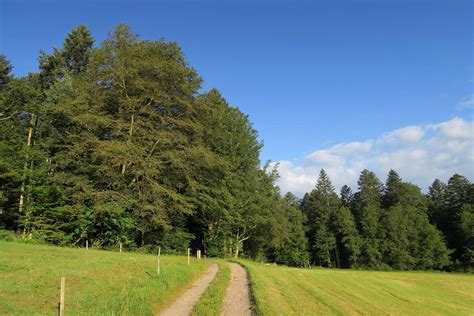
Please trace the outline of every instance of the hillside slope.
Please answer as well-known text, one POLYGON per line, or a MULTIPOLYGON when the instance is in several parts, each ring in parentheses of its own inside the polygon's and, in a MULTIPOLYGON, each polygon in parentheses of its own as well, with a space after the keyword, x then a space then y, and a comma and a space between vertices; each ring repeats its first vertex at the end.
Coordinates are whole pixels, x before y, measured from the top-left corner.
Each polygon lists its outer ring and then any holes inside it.
POLYGON ((52 314, 56 312, 59 300, 59 292, 60 276, 66 276, 65 313, 71 315, 83 314, 94 315, 118 314, 135 315, 149 315, 164 308, 204 272, 208 264, 205 260, 198 262, 193 258, 189 267, 186 257, 161 256, 161 275, 156 277, 156 256, 136 253, 121 253, 105 251, 65 248, 0 241, 0 315, 11 315, 52 314))

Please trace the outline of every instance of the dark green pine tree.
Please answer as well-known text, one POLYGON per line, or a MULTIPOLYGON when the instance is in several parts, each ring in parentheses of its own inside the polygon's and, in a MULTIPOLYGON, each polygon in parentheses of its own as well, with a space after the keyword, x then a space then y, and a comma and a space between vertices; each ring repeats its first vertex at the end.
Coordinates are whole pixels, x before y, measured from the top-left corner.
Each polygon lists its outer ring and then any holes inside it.
POLYGON ((19 114, 20 110, 17 100, 22 95, 21 90, 16 93, 7 93, 11 88, 10 84, 13 78, 11 72, 13 68, 9 60, 2 54, 0 54, 0 228, 13 229, 17 218, 17 208, 18 194, 17 190, 21 181, 21 165, 19 153, 20 149, 19 131, 17 131, 18 125, 15 121, 15 117, 19 114))
POLYGON ((380 181, 373 172, 367 170, 363 170, 358 180, 359 190, 356 195, 354 203, 354 208, 355 218, 359 233, 361 237, 361 251, 359 263, 363 266, 377 268, 382 266, 382 255, 380 249, 381 245, 380 232, 381 204, 380 206, 382 186, 380 181))
POLYGON ((350 187, 346 185, 343 185, 341 188, 340 193, 340 197, 342 205, 346 207, 350 207, 353 201, 354 194, 353 193, 350 187))
MULTIPOLYGON (((12 79, 13 78, 12 73, 13 67, 10 62, 6 57, 4 54, 0 54, 0 93, 5 91, 7 88, 9 83, 12 79)), ((2 119, 1 115, 0 119, 2 119)))
POLYGON ((444 218, 446 214, 445 210, 446 208, 446 184, 439 180, 440 179, 435 179, 431 186, 429 187, 428 198, 429 203, 428 208, 428 212, 429 218, 431 223, 435 224, 439 229, 444 230, 443 224, 447 222, 447 218, 444 218))
MULTIPOLYGON (((453 258, 456 266, 468 267, 473 264, 464 260, 470 257, 465 252, 466 248, 465 241, 460 224, 460 220, 463 216, 461 214, 465 205, 471 205, 474 203, 473 190, 473 184, 465 177, 456 173, 450 178, 446 187, 446 206, 442 215, 440 216, 443 220, 443 222, 438 223, 439 227, 445 235, 448 243, 449 248, 454 249, 453 258)), ((469 206, 467 206, 467 210, 469 210, 469 206)))
POLYGON ((400 201, 402 181, 398 174, 395 170, 391 169, 388 174, 388 175, 384 189, 384 193, 382 199, 382 208, 388 209, 393 206, 399 203, 400 201))
POLYGON ((67 75, 77 75, 84 72, 89 62, 92 51, 92 47, 94 43, 94 38, 86 26, 80 25, 68 34, 64 41, 62 49, 54 48, 53 53, 49 54, 42 52, 41 51, 39 61, 40 75, 40 79, 44 88, 48 87, 58 80, 62 79, 67 75))
POLYGON ((388 175, 383 198, 385 205, 382 221, 383 225, 381 232, 383 236, 382 249, 384 262, 393 268, 405 270, 408 269, 441 269, 449 263, 449 253, 444 242, 441 234, 434 226, 430 224, 427 213, 428 205, 426 197, 422 194, 420 189, 415 185, 403 182, 395 171, 391 170, 388 175))
POLYGON ((64 64, 69 73, 76 75, 84 72, 89 62, 92 48, 94 43, 94 39, 91 33, 85 25, 81 25, 71 31, 67 36, 64 42, 62 51, 61 56, 64 62, 64 64))
POLYGON ((359 258, 361 249, 361 239, 356 227, 354 217, 350 209, 346 206, 342 205, 334 215, 334 223, 336 234, 336 253, 338 256, 338 267, 343 268, 350 268, 359 266, 359 258))
POLYGON ((471 272, 474 268, 474 204, 465 204, 461 209, 458 221, 458 226, 459 228, 462 247, 460 253, 460 257, 459 259, 462 263, 464 269, 471 272))
POLYGON ((304 210, 308 218, 308 233, 311 249, 313 262, 319 265, 329 267, 338 265, 338 257, 336 251, 336 238, 333 220, 339 207, 339 201, 329 178, 325 171, 321 170, 315 188, 304 202, 304 210))

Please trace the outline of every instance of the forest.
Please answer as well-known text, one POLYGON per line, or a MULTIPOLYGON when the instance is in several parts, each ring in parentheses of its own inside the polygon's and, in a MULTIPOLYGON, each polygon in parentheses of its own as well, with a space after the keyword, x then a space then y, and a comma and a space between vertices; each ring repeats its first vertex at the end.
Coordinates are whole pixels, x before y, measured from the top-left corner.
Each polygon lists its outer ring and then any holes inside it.
POLYGON ((119 24, 99 46, 86 26, 82 25, 68 33, 61 48, 54 48, 52 53, 39 53, 39 71, 15 78, 8 56, 0 55, 0 239, 16 238, 20 241, 82 247, 87 243, 92 247, 110 249, 123 245, 125 250, 155 252, 159 245, 166 252, 183 253, 189 247, 211 257, 234 256, 292 266, 319 266, 337 268, 468 271, 474 270, 474 184, 462 175, 455 174, 445 183, 435 178, 427 194, 414 184, 404 182, 395 170, 390 170, 384 183, 369 169, 361 172, 356 193, 347 185, 336 191, 325 171, 321 170, 314 188, 300 199, 290 193, 281 192, 277 185, 278 172, 270 163, 260 161, 260 151, 263 145, 248 116, 229 104, 217 89, 202 91, 202 77, 189 65, 178 43, 141 39, 125 24, 119 24))

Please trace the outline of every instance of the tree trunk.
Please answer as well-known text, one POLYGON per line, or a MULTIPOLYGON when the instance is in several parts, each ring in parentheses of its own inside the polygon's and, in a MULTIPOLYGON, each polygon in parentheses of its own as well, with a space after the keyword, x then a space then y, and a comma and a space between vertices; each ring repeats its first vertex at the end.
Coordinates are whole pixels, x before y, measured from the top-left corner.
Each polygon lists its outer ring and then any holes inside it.
MULTIPOLYGON (((131 119, 129 131, 129 135, 127 141, 128 144, 131 143, 132 135, 133 135, 134 125, 134 114, 132 114, 131 117, 131 119)), ((124 175, 126 171, 127 165, 127 161, 125 161, 122 167, 122 169, 121 174, 124 175)))
POLYGON ((340 266, 339 253, 338 247, 336 244, 335 251, 336 267, 338 268, 342 267, 340 266))
POLYGON ((239 254, 239 244, 238 241, 235 247, 234 258, 238 258, 239 254))
POLYGON ((23 177, 21 186, 20 191, 19 207, 18 211, 20 215, 23 213, 24 204, 24 200, 26 181, 26 174, 28 166, 29 154, 29 147, 31 147, 33 135, 33 126, 32 122, 36 120, 35 118, 36 114, 32 114, 32 117, 30 122, 30 126, 28 130, 27 147, 28 147, 27 151, 26 158, 24 165, 23 177))
MULTIPOLYGON (((25 199, 27 179, 27 175, 29 159, 29 152, 32 145, 34 131, 37 121, 37 117, 35 113, 32 113, 28 130, 27 145, 27 149, 24 166, 23 170, 23 174, 22 181, 20 189, 20 194, 18 208, 18 212, 20 215, 24 213, 25 203, 25 199)), ((27 234, 26 233, 26 224, 23 230, 23 235, 27 234)))

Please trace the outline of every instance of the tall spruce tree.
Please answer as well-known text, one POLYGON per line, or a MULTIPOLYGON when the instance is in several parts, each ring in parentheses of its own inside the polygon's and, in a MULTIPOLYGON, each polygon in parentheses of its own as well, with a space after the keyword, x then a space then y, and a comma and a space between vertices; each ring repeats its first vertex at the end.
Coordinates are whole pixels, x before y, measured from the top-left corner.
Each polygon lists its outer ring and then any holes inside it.
POLYGON ((361 238, 361 252, 359 261, 361 265, 368 267, 377 268, 382 266, 382 255, 380 249, 381 245, 380 234, 381 202, 382 185, 380 181, 373 172, 367 170, 363 170, 358 181, 359 190, 356 195, 355 200, 354 213, 356 222, 361 238))
POLYGON ((67 75, 77 75, 84 72, 89 62, 94 42, 93 36, 85 25, 80 25, 68 34, 64 41, 62 49, 54 48, 53 53, 49 54, 41 51, 39 60, 40 76, 40 80, 44 88, 47 88, 55 82, 62 79, 67 75))
POLYGON ((446 202, 446 184, 439 180, 440 179, 435 179, 431 186, 429 188, 428 197, 429 203, 428 208, 428 212, 429 218, 431 223, 435 224, 439 229, 442 229, 442 225, 446 222, 447 218, 444 218, 445 214, 446 202))
POLYGON ((354 195, 351 188, 347 185, 343 185, 341 188, 340 193, 340 197, 342 205, 349 208, 353 201, 354 195))
POLYGON ((466 240, 463 234, 463 230, 460 226, 461 222, 460 218, 468 218, 470 217, 465 215, 469 213, 470 205, 474 204, 473 184, 465 177, 455 173, 448 181, 445 194, 446 200, 446 205, 440 216, 441 221, 437 222, 439 229, 445 234, 449 248, 454 250, 452 257, 453 257, 455 266, 467 268, 472 268, 472 263, 469 262, 469 255, 466 254, 466 240), (465 212, 464 216, 461 214, 465 212), (463 207, 465 208, 463 212, 463 207))
POLYGON ((350 268, 359 266, 361 247, 361 239, 356 227, 354 217, 350 209, 343 204, 337 211, 334 217, 334 223, 336 234, 336 251, 338 258, 338 267, 343 268, 350 268))
POLYGON ((385 186, 384 188, 384 192, 382 200, 382 205, 386 210, 393 206, 400 202, 401 190, 402 181, 398 174, 395 170, 391 169, 388 174, 385 186))
MULTIPOLYGON (((12 73, 13 67, 10 62, 6 57, 4 54, 0 54, 0 92, 4 92, 7 88, 9 84, 13 77, 12 73)), ((0 119, 2 118, 1 116, 0 119)))
POLYGON ((330 267, 338 265, 338 261, 336 243, 335 230, 332 222, 339 207, 339 201, 329 178, 325 171, 321 169, 315 188, 309 195, 306 201, 303 201, 306 205, 304 209, 308 218, 308 236, 311 248, 313 262, 318 265, 330 267))

